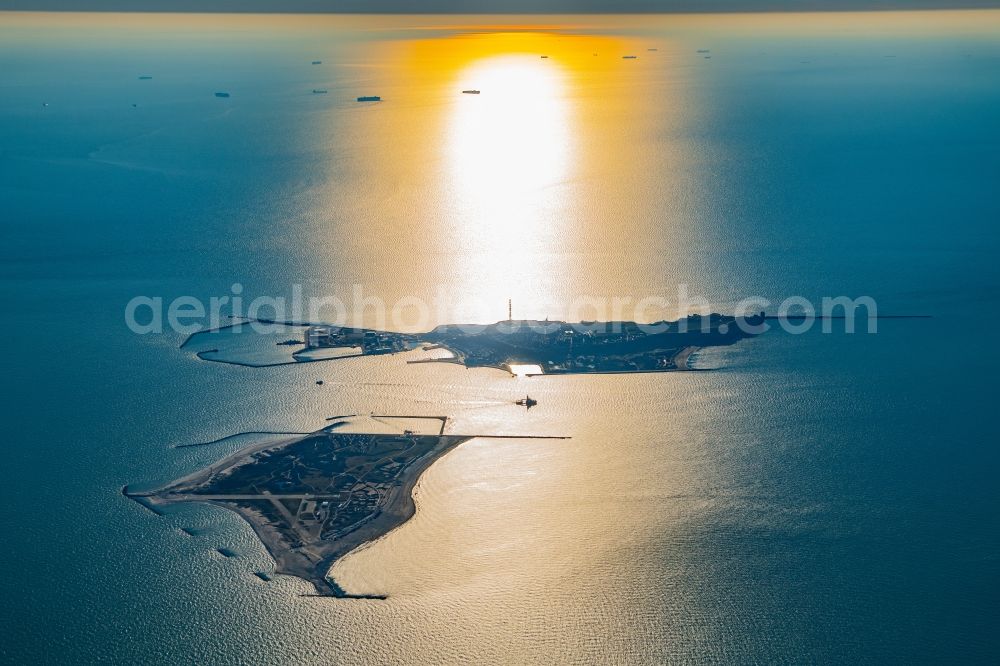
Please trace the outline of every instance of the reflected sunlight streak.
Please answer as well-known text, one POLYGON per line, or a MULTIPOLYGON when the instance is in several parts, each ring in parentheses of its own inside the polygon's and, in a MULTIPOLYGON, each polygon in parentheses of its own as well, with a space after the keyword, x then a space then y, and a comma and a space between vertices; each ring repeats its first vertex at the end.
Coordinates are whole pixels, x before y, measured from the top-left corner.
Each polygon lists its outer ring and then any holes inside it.
POLYGON ((594 57, 599 53, 616 54, 627 50, 619 40, 603 36, 566 34, 529 26, 494 28, 483 26, 465 33, 398 44, 399 56, 409 67, 381 89, 398 91, 401 101, 378 110, 388 114, 399 108, 400 136, 385 145, 390 156, 379 169, 394 168, 393 178, 379 177, 392 185, 393 196, 408 192, 420 195, 405 211, 406 219, 430 220, 432 227, 415 238, 433 259, 426 264, 427 275, 441 275, 448 288, 446 299, 457 320, 490 323, 507 314, 507 300, 513 298, 515 317, 553 315, 565 309, 563 284, 584 285, 589 270, 580 260, 581 237, 595 234, 586 221, 595 211, 581 209, 581 188, 605 182, 608 168, 621 175, 615 155, 618 143, 605 149, 605 137, 620 138, 616 123, 604 119, 620 116, 621 94, 606 94, 621 87, 622 60, 614 56, 594 57), (436 261, 447 248, 447 262, 436 261))
POLYGON ((480 95, 465 95, 457 107, 450 129, 448 157, 457 197, 487 216, 472 222, 498 221, 516 225, 517 231, 541 222, 531 210, 531 205, 540 203, 542 192, 566 177, 569 148, 566 104, 564 100, 562 75, 555 64, 525 55, 511 55, 491 58, 474 64, 462 73, 458 82, 462 89, 481 89, 480 95))
MULTIPOLYGON (((496 277, 497 261, 519 263, 525 237, 532 237, 534 247, 556 240, 562 202, 558 185, 567 179, 570 159, 569 112, 562 70, 554 62, 524 53, 491 57, 475 62, 460 73, 455 88, 480 90, 481 94, 464 94, 455 106, 447 131, 447 158, 450 194, 463 236, 474 251, 489 253, 492 272, 496 277)), ((500 273, 506 279, 511 271, 501 268, 500 273)))

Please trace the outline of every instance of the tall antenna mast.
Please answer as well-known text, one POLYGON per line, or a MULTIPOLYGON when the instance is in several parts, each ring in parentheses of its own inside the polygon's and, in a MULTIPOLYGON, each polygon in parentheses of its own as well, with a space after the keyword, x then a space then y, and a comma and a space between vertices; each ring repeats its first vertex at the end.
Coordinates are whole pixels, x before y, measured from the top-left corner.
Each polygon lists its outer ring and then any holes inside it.
POLYGON ((512 299, 508 299, 508 321, 512 321, 512 299))

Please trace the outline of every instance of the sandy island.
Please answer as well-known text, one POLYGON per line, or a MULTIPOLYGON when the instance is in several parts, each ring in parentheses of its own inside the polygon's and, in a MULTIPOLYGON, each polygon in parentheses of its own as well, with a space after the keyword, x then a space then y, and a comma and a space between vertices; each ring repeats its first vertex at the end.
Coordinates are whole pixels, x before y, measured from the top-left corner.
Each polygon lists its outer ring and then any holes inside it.
POLYGON ((379 539, 409 520, 416 512, 413 490, 421 476, 433 463, 464 442, 475 437, 533 438, 537 437, 443 434, 444 419, 441 434, 336 433, 343 420, 309 435, 251 445, 153 492, 133 493, 124 487, 122 493, 159 515, 164 505, 186 502, 206 502, 234 512, 250 525, 276 563, 276 573, 295 576, 312 583, 317 595, 344 598, 384 598, 378 595, 353 595, 346 592, 327 576, 334 562, 362 545, 379 539))

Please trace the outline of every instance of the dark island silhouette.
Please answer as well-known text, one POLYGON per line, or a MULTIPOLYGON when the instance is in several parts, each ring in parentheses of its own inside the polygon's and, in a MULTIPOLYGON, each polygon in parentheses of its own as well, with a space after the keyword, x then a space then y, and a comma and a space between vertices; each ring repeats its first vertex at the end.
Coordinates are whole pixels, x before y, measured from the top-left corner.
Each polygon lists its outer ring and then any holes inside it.
MULTIPOLYGON (((714 313, 709 315, 693 315, 674 321, 664 321, 646 324, 628 321, 588 321, 572 323, 552 320, 506 320, 490 324, 441 325, 425 333, 417 334, 304 322, 255 319, 258 323, 303 327, 301 340, 291 339, 276 342, 280 346, 298 347, 288 359, 272 362, 252 362, 225 355, 215 348, 195 352, 201 360, 257 367, 335 360, 412 351, 421 347, 425 350, 442 349, 450 352, 450 357, 411 359, 410 363, 444 362, 461 364, 469 368, 496 368, 523 375, 554 374, 653 372, 691 369, 689 362, 691 355, 700 348, 730 345, 763 332, 766 317, 763 313, 742 317, 714 313)), ((181 347, 194 346, 200 337, 218 330, 192 335, 181 347)))
MULTIPOLYGON (((473 437, 535 438, 531 436, 445 434, 448 417, 378 416, 372 418, 439 419, 437 434, 344 432, 351 417, 335 417, 321 430, 248 446, 210 466, 151 492, 121 491, 158 515, 166 504, 203 501, 235 512, 250 524, 275 561, 277 573, 296 576, 312 584, 317 595, 347 598, 382 598, 376 595, 349 595, 327 576, 331 566, 341 557, 402 525, 416 512, 412 492, 420 476, 437 459, 473 437)), ((260 319, 256 322, 303 328, 303 338, 276 341, 277 346, 302 347, 292 354, 293 360, 272 365, 398 353, 422 348, 450 351, 447 358, 424 358, 410 363, 447 362, 471 367, 499 368, 515 374, 623 373, 689 370, 689 356, 698 348, 728 345, 763 332, 764 313, 744 318, 714 314, 651 324, 628 322, 578 322, 510 319, 487 325, 443 325, 421 335, 333 325, 260 319), (324 357, 307 356, 320 351, 330 352, 324 357)), ((204 360, 245 365, 253 364, 214 356, 216 349, 196 352, 204 360)), ((188 338, 182 347, 196 344, 200 333, 188 338)), ((528 396, 517 403, 529 407, 537 403, 528 396)))

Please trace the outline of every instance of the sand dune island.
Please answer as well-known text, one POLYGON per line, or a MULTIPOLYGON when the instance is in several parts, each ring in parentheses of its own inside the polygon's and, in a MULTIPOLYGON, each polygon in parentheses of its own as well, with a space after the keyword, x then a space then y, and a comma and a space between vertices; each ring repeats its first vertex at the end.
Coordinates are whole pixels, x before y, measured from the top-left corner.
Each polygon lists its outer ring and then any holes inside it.
POLYGON ((441 421, 437 434, 420 434, 405 429, 401 434, 338 432, 346 420, 337 420, 315 433, 247 447, 204 469, 149 493, 131 493, 126 486, 122 493, 156 512, 164 505, 185 502, 205 502, 232 510, 249 523, 276 563, 276 573, 300 577, 314 585, 317 595, 344 598, 384 598, 378 595, 350 595, 326 576, 335 561, 363 544, 380 538, 411 518, 416 513, 412 492, 420 476, 433 462, 462 443, 475 437, 524 438, 520 436, 444 434, 448 417, 426 417, 441 421))

